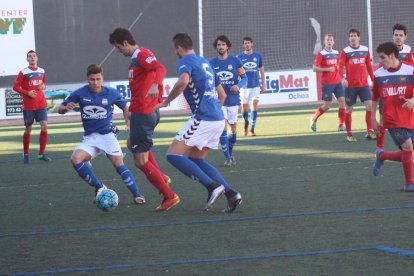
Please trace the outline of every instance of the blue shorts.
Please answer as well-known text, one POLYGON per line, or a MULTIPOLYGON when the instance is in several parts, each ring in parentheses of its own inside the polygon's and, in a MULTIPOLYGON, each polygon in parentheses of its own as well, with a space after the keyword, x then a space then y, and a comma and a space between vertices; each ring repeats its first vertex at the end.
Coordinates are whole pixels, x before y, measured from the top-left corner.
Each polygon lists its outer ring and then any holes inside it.
POLYGON ((47 108, 42 108, 44 109, 34 110, 23 110, 23 114, 24 122, 25 126, 31 126, 34 122, 35 119, 37 121, 35 122, 46 121, 47 121, 48 117, 47 108))
POLYGON ((131 113, 130 124, 130 144, 131 148, 130 149, 132 153, 141 153, 150 151, 153 145, 153 139, 152 139, 155 127, 157 126, 160 120, 160 114, 158 109, 157 111, 151 114, 146 115, 142 114, 131 113))
POLYGON ((322 85, 322 100, 325 101, 332 101, 332 94, 334 94, 337 100, 340 97, 344 97, 344 95, 345 95, 343 86, 341 82, 340 82, 336 84, 326 84, 322 85))
POLYGON ((395 144, 401 148, 401 145, 409 139, 411 139, 413 142, 414 145, 414 131, 413 129, 399 128, 389 128, 388 130, 395 144))
POLYGON ((348 88, 345 89, 346 105, 348 106, 352 106, 356 104, 357 97, 359 97, 362 103, 363 102, 370 100, 372 100, 372 95, 370 90, 368 86, 364 86, 366 87, 348 88))

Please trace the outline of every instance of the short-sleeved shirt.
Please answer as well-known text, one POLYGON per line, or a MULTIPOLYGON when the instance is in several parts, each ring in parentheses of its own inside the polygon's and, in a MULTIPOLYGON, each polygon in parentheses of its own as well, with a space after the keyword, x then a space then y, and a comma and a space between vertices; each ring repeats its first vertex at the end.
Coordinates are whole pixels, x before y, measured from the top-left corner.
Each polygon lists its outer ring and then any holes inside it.
POLYGON ((247 88, 251 88, 260 87, 260 75, 259 71, 263 66, 263 61, 262 57, 260 53, 254 51, 252 54, 249 54, 241 53, 237 56, 241 61, 246 72, 246 73, 248 80, 247 88))
POLYGON ((216 89, 216 86, 220 84, 220 80, 211 67, 210 63, 206 59, 195 54, 190 54, 180 58, 177 62, 177 66, 178 76, 184 73, 190 74, 190 82, 184 90, 183 94, 186 100, 189 105, 194 118, 198 120, 214 121, 223 120, 224 116, 221 108, 220 103, 216 89))
MULTIPOLYGON (((339 52, 336 50, 326 51, 328 50, 324 49, 317 53, 314 61, 314 65, 321 68, 326 68, 335 67, 338 65, 339 61, 339 52)), ((338 69, 333 72, 321 72, 321 83, 324 84, 336 84, 340 82, 342 78, 339 70, 338 69)))
POLYGON ((122 110, 126 107, 127 103, 126 101, 116 89, 110 87, 102 86, 102 90, 99 94, 91 91, 89 85, 86 85, 74 91, 63 101, 63 105, 66 105, 71 102, 79 103, 82 123, 84 128, 84 135, 86 136, 92 133, 106 134, 112 132, 112 124, 111 124, 113 115, 114 105, 118 106, 122 110))
POLYGON ((348 46, 341 51, 340 60, 341 66, 344 66, 346 70, 346 78, 348 82, 348 88, 356 88, 368 86, 368 74, 373 80, 373 71, 371 63, 371 56, 368 47, 361 45, 357 48, 355 48, 348 46))
POLYGON ((37 110, 42 109, 47 107, 47 101, 43 91, 39 90, 37 86, 44 84, 46 85, 46 77, 45 70, 40 67, 32 67, 30 66, 20 71, 16 79, 13 84, 13 89, 23 95, 23 101, 22 108, 25 110, 37 110), (28 95, 31 90, 35 90, 36 94, 36 98, 32 98, 28 95))

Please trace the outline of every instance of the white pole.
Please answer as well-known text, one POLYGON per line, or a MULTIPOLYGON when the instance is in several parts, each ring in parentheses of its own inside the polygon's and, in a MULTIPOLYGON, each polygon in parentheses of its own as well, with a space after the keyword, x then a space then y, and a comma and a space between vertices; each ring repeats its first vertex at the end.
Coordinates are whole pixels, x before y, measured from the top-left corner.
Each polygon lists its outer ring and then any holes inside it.
POLYGON ((372 31, 371 13, 371 1, 369 0, 366 1, 367 5, 367 17, 368 35, 368 44, 369 50, 371 54, 372 59, 373 57, 373 53, 372 31))
POLYGON ((202 0, 198 0, 198 16, 199 34, 199 52, 200 56, 203 56, 203 32, 202 15, 202 0))

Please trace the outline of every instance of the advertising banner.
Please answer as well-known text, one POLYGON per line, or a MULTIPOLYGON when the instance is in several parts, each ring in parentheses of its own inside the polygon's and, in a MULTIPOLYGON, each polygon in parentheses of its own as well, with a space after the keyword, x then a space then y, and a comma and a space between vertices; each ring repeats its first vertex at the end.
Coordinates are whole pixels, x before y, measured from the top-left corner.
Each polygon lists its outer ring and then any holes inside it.
POLYGON ((17 75, 22 68, 27 67, 26 55, 29 50, 35 50, 35 36, 34 31, 33 8, 32 0, 20 0, 16 1, 2 1, 0 8, 0 76, 17 75))

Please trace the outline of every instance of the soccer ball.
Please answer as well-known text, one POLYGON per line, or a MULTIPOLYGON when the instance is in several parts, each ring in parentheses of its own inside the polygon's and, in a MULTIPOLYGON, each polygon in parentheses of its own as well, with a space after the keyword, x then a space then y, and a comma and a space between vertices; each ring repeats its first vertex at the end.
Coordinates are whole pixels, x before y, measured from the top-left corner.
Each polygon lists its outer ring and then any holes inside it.
POLYGON ((118 196, 116 192, 110 189, 103 189, 97 194, 96 199, 97 207, 103 211, 107 212, 112 210, 116 208, 119 202, 118 196))

